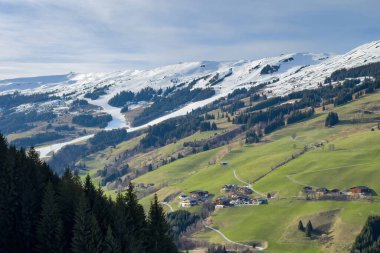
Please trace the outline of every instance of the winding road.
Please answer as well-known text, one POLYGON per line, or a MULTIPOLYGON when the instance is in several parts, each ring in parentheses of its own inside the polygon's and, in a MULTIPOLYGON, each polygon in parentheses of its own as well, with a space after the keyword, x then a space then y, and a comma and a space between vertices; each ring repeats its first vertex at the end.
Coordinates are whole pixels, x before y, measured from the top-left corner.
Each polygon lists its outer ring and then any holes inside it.
POLYGON ((243 180, 237 175, 236 170, 236 169, 230 166, 229 166, 233 171, 233 172, 235 179, 244 184, 252 190, 252 191, 261 196, 266 197, 266 195, 254 189, 251 184, 243 180))
POLYGON ((174 210, 171 205, 166 202, 161 202, 159 203, 166 206, 171 210, 169 211, 174 212, 174 210))
POLYGON ((224 235, 221 231, 210 226, 205 223, 205 221, 202 221, 202 223, 204 227, 209 229, 217 233, 226 241, 232 244, 238 245, 240 246, 247 247, 253 249, 253 246, 246 244, 241 243, 234 241, 233 241, 224 235))

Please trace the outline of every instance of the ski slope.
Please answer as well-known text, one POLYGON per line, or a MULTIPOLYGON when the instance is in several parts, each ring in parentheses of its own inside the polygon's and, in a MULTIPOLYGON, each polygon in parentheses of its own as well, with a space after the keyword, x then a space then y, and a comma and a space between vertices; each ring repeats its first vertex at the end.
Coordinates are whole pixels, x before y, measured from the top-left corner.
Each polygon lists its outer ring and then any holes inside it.
MULTIPOLYGON (((112 115, 113 119, 108 125, 106 129, 112 129, 125 127, 132 131, 151 125, 159 123, 167 119, 185 114, 227 95, 236 89, 244 87, 248 88, 266 82, 271 83, 265 87, 266 91, 273 95, 285 95, 291 92, 306 89, 314 89, 335 71, 344 68, 350 68, 380 61, 380 41, 374 41, 358 47, 342 55, 337 55, 306 53, 296 53, 283 55, 255 60, 245 60, 218 62, 214 61, 204 61, 180 63, 147 70, 129 70, 109 72, 80 74, 74 73, 63 75, 0 80, 0 94, 12 93, 16 91, 24 94, 41 93, 47 93, 62 97, 63 103, 69 104, 76 99, 83 99, 85 94, 98 88, 107 87, 106 94, 95 100, 87 99, 89 103, 99 106, 103 111, 112 115), (192 102, 180 108, 137 128, 131 128, 119 108, 113 107, 108 104, 109 99, 119 92, 125 90, 137 92, 146 87, 157 89, 170 87, 181 84, 186 85, 199 78, 193 88, 202 88, 213 87, 216 93, 213 97, 197 102, 192 102), (217 75, 222 80, 211 87, 210 80, 217 75), (274 71, 264 72, 268 67, 274 71)), ((45 105, 48 109, 50 105, 45 105)), ((34 105, 28 105, 27 108, 34 105)))

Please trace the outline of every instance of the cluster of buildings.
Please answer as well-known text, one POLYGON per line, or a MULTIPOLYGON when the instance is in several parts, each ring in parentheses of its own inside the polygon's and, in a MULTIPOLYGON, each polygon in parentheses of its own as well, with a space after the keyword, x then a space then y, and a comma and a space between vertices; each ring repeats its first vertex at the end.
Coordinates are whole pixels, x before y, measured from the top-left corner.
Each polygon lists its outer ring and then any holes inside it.
POLYGON ((253 192, 253 190, 246 186, 238 186, 235 184, 227 184, 222 187, 221 192, 232 194, 252 194, 253 192))
POLYGON ((222 196, 217 198, 214 203, 216 209, 237 206, 252 205, 256 205, 267 204, 268 200, 265 198, 252 198, 248 196, 242 195, 231 195, 230 197, 222 196))
POLYGON ((152 187, 155 185, 152 183, 145 184, 143 183, 136 183, 135 186, 137 188, 147 188, 152 187))
POLYGON ((185 207, 185 208, 197 205, 206 201, 210 196, 209 192, 208 191, 200 190, 197 190, 190 192, 189 196, 185 194, 181 194, 179 197, 180 201, 181 199, 180 205, 181 207, 185 207))
POLYGON ((362 198, 369 197, 373 195, 373 190, 370 188, 366 186, 355 186, 348 189, 342 191, 338 189, 334 189, 330 190, 324 187, 318 188, 314 188, 310 186, 305 186, 302 191, 302 195, 306 196, 306 199, 341 199, 362 198))

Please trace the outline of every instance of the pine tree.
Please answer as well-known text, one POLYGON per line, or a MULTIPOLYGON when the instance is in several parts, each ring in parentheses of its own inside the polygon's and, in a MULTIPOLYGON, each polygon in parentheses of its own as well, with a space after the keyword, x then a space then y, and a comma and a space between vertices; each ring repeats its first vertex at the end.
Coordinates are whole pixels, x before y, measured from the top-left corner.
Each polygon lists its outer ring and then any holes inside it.
POLYGON ((91 220, 90 227, 91 235, 90 237, 89 252, 97 253, 101 253, 103 252, 104 240, 103 236, 98 224, 97 220, 93 214, 92 213, 90 220, 91 220))
POLYGON ((130 244, 130 233, 131 235, 128 225, 127 227, 127 222, 129 222, 130 218, 128 210, 127 210, 125 197, 119 192, 117 195, 116 200, 115 206, 116 210, 115 214, 116 220, 115 218, 114 230, 115 234, 118 239, 119 244, 122 252, 129 252, 130 244))
POLYGON ((104 253, 120 253, 122 252, 118 241, 115 238, 113 234, 112 230, 110 226, 108 226, 107 232, 104 243, 104 253))
POLYGON ((91 178, 88 173, 85 179, 84 186, 83 184, 85 194, 89 201, 90 208, 92 208, 95 200, 95 194, 96 190, 91 180, 91 178))
POLYGON ((14 224, 17 222, 16 215, 18 211, 18 201, 17 180, 16 171, 11 164, 14 164, 14 157, 11 150, 8 151, 7 142, 4 136, 0 134, 0 186, 1 184, 0 196, 0 252, 4 252, 11 251, 13 247, 14 236, 16 233, 14 224))
POLYGON ((37 237, 38 243, 37 247, 39 252, 54 253, 58 253, 63 252, 64 248, 64 237, 63 225, 56 200, 55 193, 53 186, 51 182, 49 182, 46 188, 45 194, 43 199, 42 204, 41 218, 37 228, 37 237))
POLYGON ((58 200, 59 208, 61 211, 62 218, 64 225, 64 236, 66 240, 66 245, 70 247, 73 232, 73 228, 75 224, 75 214, 82 191, 81 181, 78 177, 73 175, 69 169, 66 169, 62 177, 62 181, 58 185, 58 200))
POLYGON ((154 199, 152 203, 149 211, 148 222, 148 229, 149 241, 148 252, 155 253, 164 252, 169 253, 173 252, 177 252, 175 244, 172 241, 170 233, 170 227, 166 219, 162 206, 158 202, 157 196, 155 193, 154 199))
POLYGON ((130 217, 129 218, 127 226, 131 229, 131 246, 132 252, 136 252, 140 253, 145 252, 145 232, 146 223, 144 210, 142 206, 138 202, 137 197, 134 192, 134 186, 130 183, 125 196, 126 206, 130 217))
POLYGON ((311 221, 309 220, 307 224, 305 229, 305 233, 306 237, 311 237, 313 231, 313 227, 311 221))
POLYGON ((73 253, 101 253, 102 251, 103 239, 98 225, 95 217, 92 215, 86 199, 83 195, 80 200, 78 208, 75 215, 75 224, 73 232, 72 249, 73 253))
POLYGON ((301 220, 300 219, 298 226, 298 230, 304 232, 305 230, 305 228, 301 220))
POLYGON ((41 165, 42 164, 40 158, 39 160, 39 155, 38 153, 33 146, 29 149, 28 153, 28 157, 34 162, 39 165, 41 165))
POLYGON ((361 232, 356 238, 351 250, 352 253, 354 253, 358 251, 363 252, 373 253, 380 252, 380 216, 369 216, 367 220, 367 221, 363 227, 361 232))
POLYGON ((325 126, 328 127, 334 126, 335 125, 339 123, 339 117, 337 113, 333 112, 329 112, 329 113, 326 118, 325 122, 325 126))
POLYGON ((59 252, 87 253, 110 252, 137 253, 154 252, 152 245, 158 246, 160 252, 176 252, 176 248, 169 233, 171 229, 166 222, 163 212, 156 200, 148 226, 142 206, 138 204, 137 199, 131 186, 125 197, 119 194, 116 203, 109 198, 105 197, 100 188, 96 190, 88 176, 83 186, 78 175, 66 170, 62 178, 55 176, 46 163, 40 161, 33 150, 27 155, 24 149, 18 150, 14 147, 9 147, 4 137, 0 134, 0 252, 42 252, 59 252))

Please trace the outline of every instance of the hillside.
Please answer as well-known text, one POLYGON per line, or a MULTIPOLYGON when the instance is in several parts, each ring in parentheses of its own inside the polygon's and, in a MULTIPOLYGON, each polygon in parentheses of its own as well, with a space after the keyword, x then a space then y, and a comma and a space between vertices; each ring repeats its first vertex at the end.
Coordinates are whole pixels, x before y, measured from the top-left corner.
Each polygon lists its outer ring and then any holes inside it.
POLYGON ((131 182, 135 185, 136 196, 146 212, 155 194, 160 203, 176 222, 186 216, 196 225, 177 224, 183 231, 176 230, 176 242, 183 250, 207 247, 213 243, 225 245, 229 249, 267 250, 277 252, 349 252, 355 238, 369 215, 378 214, 380 188, 376 181, 378 177, 380 124, 380 42, 371 42, 342 55, 296 53, 250 61, 208 62, 181 63, 149 70, 132 70, 108 73, 82 74, 16 79, 0 81, 1 93, 0 129, 6 136, 11 145, 26 148, 37 145, 37 151, 59 177, 69 168, 84 181, 89 176, 105 195, 115 199, 118 194, 127 192, 131 182))
MULTIPOLYGON (((312 119, 285 128, 267 136, 263 143, 250 145, 233 144, 230 152, 219 159, 218 163, 214 165, 207 164, 221 149, 193 155, 165 166, 135 179, 136 183, 151 183, 158 184, 167 183, 158 192, 159 198, 164 202, 173 194, 168 203, 175 209, 179 209, 179 193, 187 193, 198 189, 207 190, 215 197, 222 195, 220 189, 226 184, 243 184, 234 176, 233 168, 240 179, 249 182, 257 181, 251 185, 258 193, 274 193, 275 198, 270 200, 268 205, 225 208, 214 212, 211 216, 212 226, 221 230, 229 239, 246 243, 263 240, 268 242, 270 252, 293 252, 301 250, 305 252, 347 252, 369 214, 379 214, 378 196, 373 197, 374 202, 360 201, 334 201, 330 200, 314 201, 303 200, 298 197, 304 186, 347 189, 353 186, 362 185, 368 186, 376 192, 380 191, 377 181, 378 173, 380 132, 377 128, 379 111, 380 94, 376 93, 341 107, 334 108, 344 123, 327 129, 324 124, 327 112, 319 113, 312 119), (303 237, 296 229, 299 220, 305 221, 312 219, 313 224, 320 227, 324 236, 319 236, 310 241, 303 237), (271 168, 285 160, 305 146, 321 142, 330 143, 323 148, 314 148, 270 173, 271 168), (366 117, 368 123, 349 123, 352 119, 366 117), (229 167, 218 165, 222 161, 228 161, 229 167), (374 114, 363 116, 362 111, 370 111, 374 114), (270 172, 266 177, 257 180, 263 174, 270 172), (334 145, 334 149, 329 149, 329 145, 334 145), (374 126, 377 131, 370 131, 374 126)), ((192 236, 196 239, 228 244, 216 233, 207 229, 203 229, 192 236)), ((149 204, 150 195, 140 201, 145 205, 149 204)), ((192 207, 196 212, 200 208, 192 207)))
POLYGON ((70 134, 66 133, 46 141, 39 140, 32 143, 36 146, 51 143, 51 140, 64 144, 39 149, 44 157, 51 151, 57 152, 60 148, 70 143, 82 141, 87 132, 96 132, 98 128, 112 129, 125 127, 132 131, 138 130, 149 125, 156 124, 173 117, 183 115, 228 95, 236 89, 264 86, 262 91, 269 96, 284 95, 297 91, 316 88, 326 80, 333 72, 342 68, 351 68, 379 61, 380 55, 380 42, 374 41, 356 48, 342 55, 313 54, 309 53, 296 53, 255 60, 244 60, 224 62, 215 62, 209 61, 180 63, 148 70, 129 70, 106 73, 96 73, 82 74, 70 73, 66 75, 11 79, 0 81, 0 95, 4 101, 11 99, 18 102, 0 104, 3 109, 2 116, 12 119, 8 124, 3 123, 0 130, 12 139, 29 137, 42 132, 47 127, 46 120, 60 126, 74 123, 77 129, 70 134), (110 100, 123 92, 132 92, 135 96, 130 100, 123 100, 116 108, 110 100), (84 122, 79 124, 73 118, 77 115, 94 117, 93 123, 84 122), (20 113, 28 113, 29 117, 24 117, 20 123, 20 113), (112 116, 111 120, 100 118, 103 114, 112 116), (43 114, 44 118, 32 117, 33 113, 38 115, 43 114), (181 97, 182 101, 174 100, 170 97, 181 97), (194 95, 184 97, 191 91, 194 95), (81 135, 82 139, 74 139, 81 135))

